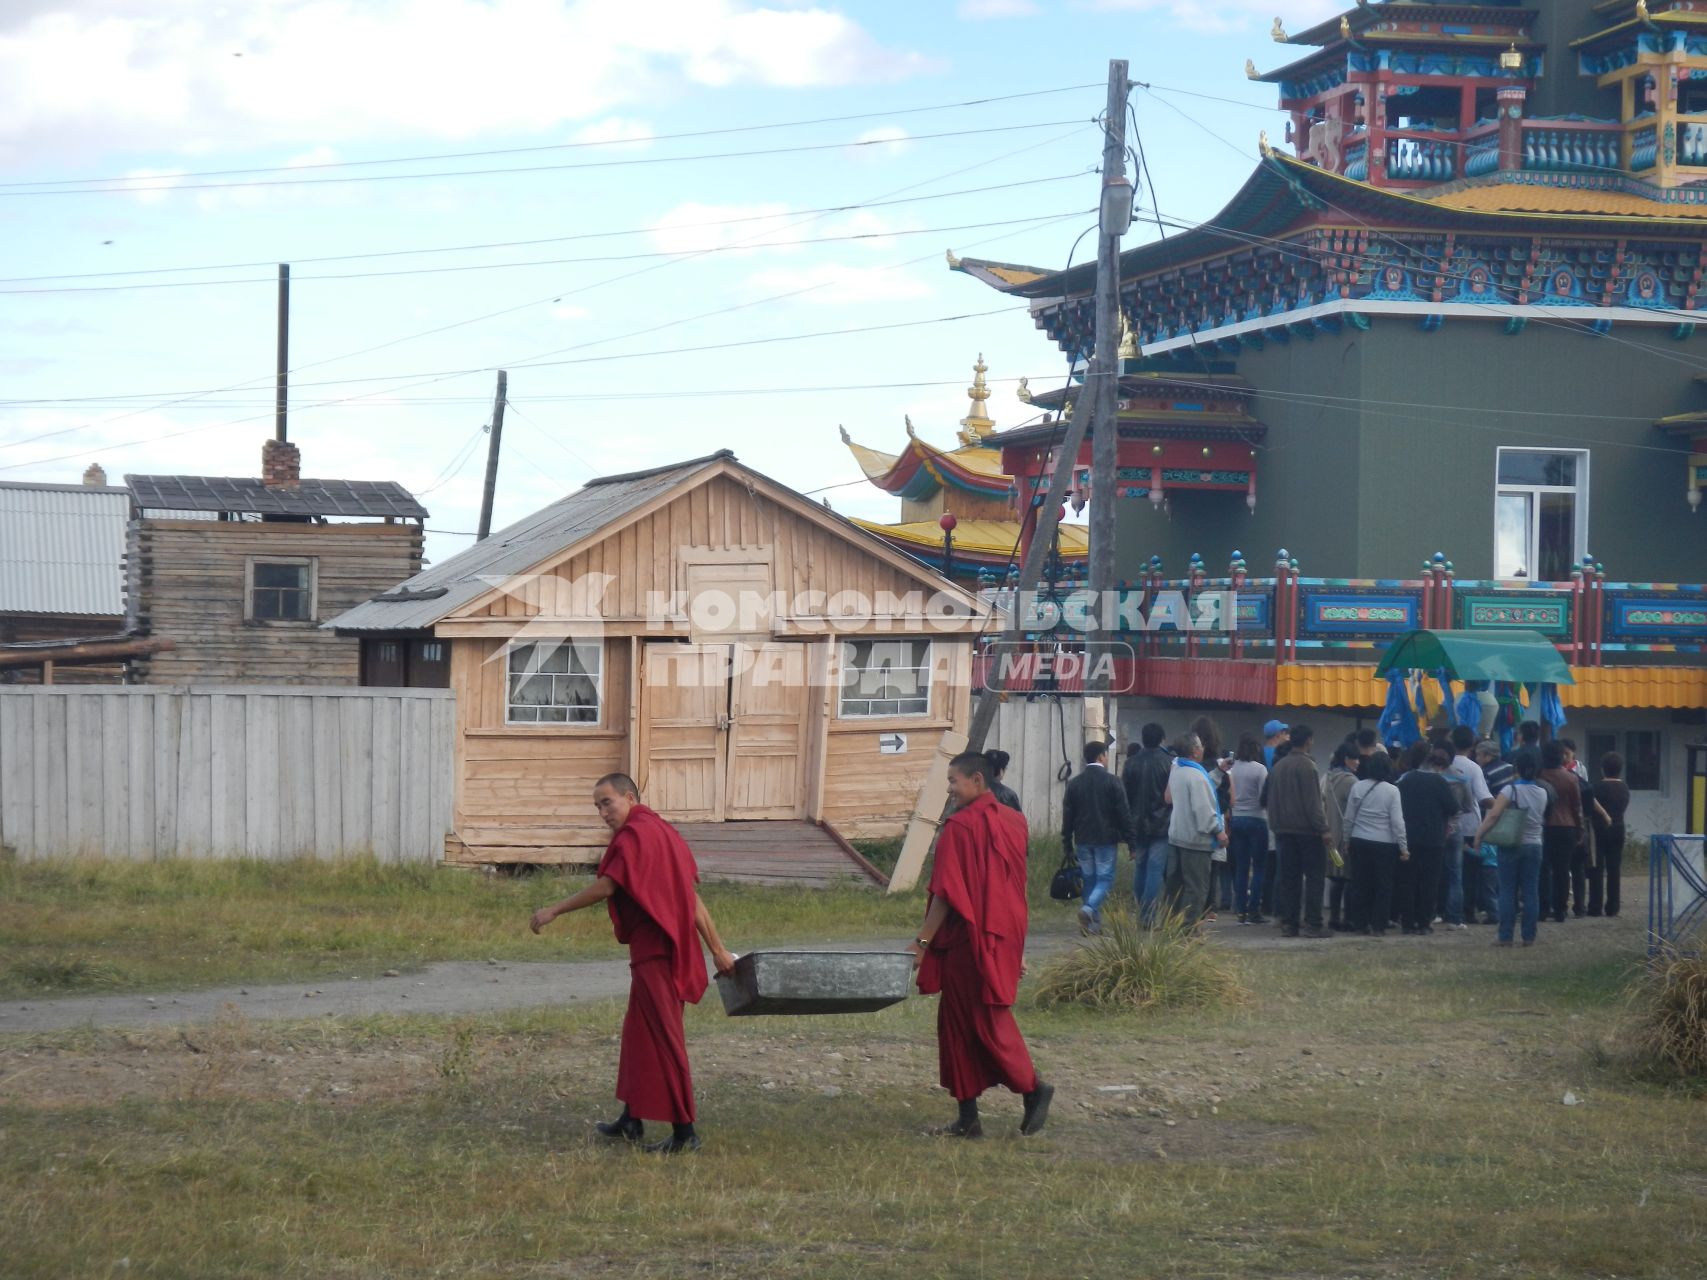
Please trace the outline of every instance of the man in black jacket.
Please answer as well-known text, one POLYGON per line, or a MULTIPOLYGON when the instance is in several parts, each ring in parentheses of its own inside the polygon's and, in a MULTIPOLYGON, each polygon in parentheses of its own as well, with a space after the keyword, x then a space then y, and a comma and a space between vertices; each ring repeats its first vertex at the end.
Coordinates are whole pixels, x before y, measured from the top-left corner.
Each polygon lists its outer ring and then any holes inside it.
POLYGON ((1168 831, 1172 808, 1165 798, 1173 763, 1172 756, 1161 746, 1166 736, 1162 724, 1151 722, 1142 727, 1140 734, 1143 749, 1129 757, 1122 771, 1122 781, 1134 829, 1135 842, 1131 846, 1135 865, 1133 891, 1146 925, 1152 921, 1156 902, 1161 894, 1168 853, 1168 831))
POLYGON ((1064 799, 1062 836, 1064 852, 1076 855, 1083 875, 1083 904, 1078 915, 1082 933, 1100 933, 1100 906, 1111 890, 1120 841, 1136 849, 1132 820, 1123 785, 1106 768, 1107 743, 1091 742, 1084 747, 1084 769, 1068 783, 1064 799))

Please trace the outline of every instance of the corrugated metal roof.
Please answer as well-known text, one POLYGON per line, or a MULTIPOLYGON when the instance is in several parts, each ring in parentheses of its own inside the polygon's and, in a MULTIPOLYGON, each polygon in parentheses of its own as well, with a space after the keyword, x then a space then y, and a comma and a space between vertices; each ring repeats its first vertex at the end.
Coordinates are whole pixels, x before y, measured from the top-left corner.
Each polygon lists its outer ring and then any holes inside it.
POLYGON ((485 593, 508 576, 522 572, 587 537, 620 516, 652 500, 695 473, 732 456, 725 452, 654 470, 602 478, 528 516, 376 598, 359 605, 325 624, 329 629, 374 631, 417 630, 429 627, 485 593))
POLYGON ((131 495, 125 488, 0 482, 0 612, 119 616, 125 613, 123 567, 131 495))
MULTIPOLYGON (((1591 668, 1576 666, 1569 668, 1578 683, 1559 687, 1560 702, 1568 709, 1623 708, 1696 708, 1707 704, 1707 668, 1691 667, 1628 666, 1591 668)), ((1276 707, 1379 707, 1385 702, 1387 683, 1373 675, 1373 664, 1279 664, 1276 669, 1276 707)))
POLYGON ((428 512, 398 483, 303 478, 295 488, 270 487, 257 478, 186 476, 125 476, 138 507, 153 514, 166 511, 197 511, 271 515, 427 518, 428 512))

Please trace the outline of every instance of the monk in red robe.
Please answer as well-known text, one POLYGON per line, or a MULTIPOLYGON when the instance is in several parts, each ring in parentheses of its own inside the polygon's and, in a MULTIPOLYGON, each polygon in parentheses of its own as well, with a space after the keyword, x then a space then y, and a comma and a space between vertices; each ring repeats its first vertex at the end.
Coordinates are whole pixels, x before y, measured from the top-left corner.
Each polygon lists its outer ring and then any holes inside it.
POLYGON ((1022 814, 998 802, 992 790, 993 768, 984 754, 968 753, 955 757, 948 769, 949 793, 958 808, 943 824, 937 841, 928 909, 918 937, 912 943, 921 994, 941 993, 938 1020, 940 1082, 960 1104, 956 1121, 934 1132, 946 1137, 981 1138, 978 1097, 997 1084, 1023 1096, 1022 1135, 1042 1130, 1055 1089, 1039 1077, 1011 1012, 1022 971, 1028 919, 1026 896, 1028 829, 1022 814))
POLYGON ((618 1119, 595 1126, 603 1136, 640 1143, 645 1119, 671 1122, 672 1137, 646 1147, 646 1151, 668 1154, 697 1150, 701 1141, 694 1128, 696 1114, 683 1019, 684 1003, 698 1003, 709 983, 699 940, 704 938, 719 972, 729 972, 736 960, 721 943, 712 920, 695 888, 699 876, 691 851, 676 829, 641 802, 636 785, 626 774, 610 774, 594 785, 594 806, 613 833, 592 884, 567 899, 532 913, 530 928, 536 934, 558 916, 603 902, 607 905, 617 941, 630 947, 631 989, 622 1035, 615 1096, 625 1105, 618 1119))

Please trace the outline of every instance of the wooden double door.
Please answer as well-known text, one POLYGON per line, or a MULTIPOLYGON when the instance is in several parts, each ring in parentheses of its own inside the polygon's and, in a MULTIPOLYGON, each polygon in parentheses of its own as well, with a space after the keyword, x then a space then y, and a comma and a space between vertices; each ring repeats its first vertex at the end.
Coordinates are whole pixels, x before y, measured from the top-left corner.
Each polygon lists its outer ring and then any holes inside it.
POLYGON ((813 733, 810 675, 811 650, 806 643, 764 642, 756 643, 647 643, 643 648, 638 756, 644 763, 640 783, 647 803, 668 818, 686 821, 797 819, 808 816, 808 747, 813 733))

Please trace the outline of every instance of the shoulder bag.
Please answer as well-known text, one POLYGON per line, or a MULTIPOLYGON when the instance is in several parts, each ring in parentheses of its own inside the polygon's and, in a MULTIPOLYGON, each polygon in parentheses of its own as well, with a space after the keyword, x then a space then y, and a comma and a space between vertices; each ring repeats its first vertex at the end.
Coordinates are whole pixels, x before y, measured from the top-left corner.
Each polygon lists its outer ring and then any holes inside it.
POLYGON ((1050 898, 1059 901, 1067 901, 1078 898, 1083 894, 1083 874, 1075 854, 1065 853, 1059 867, 1053 876, 1050 885, 1050 898))

